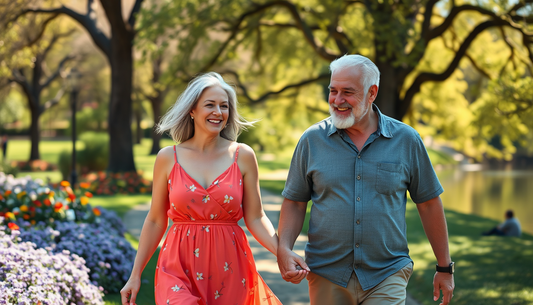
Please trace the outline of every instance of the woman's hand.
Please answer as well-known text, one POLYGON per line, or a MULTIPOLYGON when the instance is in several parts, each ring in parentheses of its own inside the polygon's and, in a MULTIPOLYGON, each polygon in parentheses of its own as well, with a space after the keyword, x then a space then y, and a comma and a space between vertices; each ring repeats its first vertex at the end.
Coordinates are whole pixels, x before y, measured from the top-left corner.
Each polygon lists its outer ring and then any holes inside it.
POLYGON ((123 288, 122 288, 120 292, 121 296, 121 304, 124 305, 134 305, 136 300, 137 295, 139 291, 141 283, 141 279, 139 278, 130 278, 123 288))

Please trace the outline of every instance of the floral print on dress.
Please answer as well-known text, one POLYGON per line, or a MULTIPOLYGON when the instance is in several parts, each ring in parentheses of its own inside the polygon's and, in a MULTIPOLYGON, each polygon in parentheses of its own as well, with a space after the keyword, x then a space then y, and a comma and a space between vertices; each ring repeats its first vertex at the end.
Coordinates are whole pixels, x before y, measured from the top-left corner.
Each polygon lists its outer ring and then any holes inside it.
POLYGON ((242 176, 235 158, 233 164, 206 188, 199 184, 176 163, 168 178, 168 216, 173 222, 171 230, 167 236, 161 250, 156 271, 156 281, 154 285, 157 304, 181 304, 187 303, 191 299, 198 300, 199 304, 210 305, 282 305, 275 296, 265 301, 272 293, 257 271, 252 257, 252 253, 244 232, 237 223, 243 216, 242 202, 244 193, 242 176), (254 296, 250 296, 253 284, 260 283, 253 291, 254 296), (183 283, 188 278, 188 285, 183 283))

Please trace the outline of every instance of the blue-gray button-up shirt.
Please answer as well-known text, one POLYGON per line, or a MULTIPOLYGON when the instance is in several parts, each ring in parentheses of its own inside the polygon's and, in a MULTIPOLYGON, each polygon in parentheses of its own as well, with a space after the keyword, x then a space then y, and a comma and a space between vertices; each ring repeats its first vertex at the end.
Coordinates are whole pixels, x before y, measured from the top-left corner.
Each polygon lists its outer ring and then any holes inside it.
POLYGON ((312 201, 307 245, 305 250, 307 263, 313 272, 345 288, 354 270, 363 289, 367 291, 412 261, 408 254, 405 214, 408 190, 414 203, 421 203, 439 196, 444 191, 436 176, 424 145, 418 133, 408 125, 382 114, 374 104, 374 110, 378 115, 378 129, 368 139, 360 152, 343 129, 338 131, 329 118, 312 126, 304 132, 294 152, 286 184, 282 195, 287 199, 303 202, 312 201))

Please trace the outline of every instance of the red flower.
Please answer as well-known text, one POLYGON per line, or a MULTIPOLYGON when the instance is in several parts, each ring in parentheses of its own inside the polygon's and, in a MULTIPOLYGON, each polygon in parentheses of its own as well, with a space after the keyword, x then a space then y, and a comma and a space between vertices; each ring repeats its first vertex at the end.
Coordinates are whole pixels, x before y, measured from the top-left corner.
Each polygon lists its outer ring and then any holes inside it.
POLYGON ((51 200, 50 202, 49 198, 45 198, 43 201, 43 202, 46 206, 50 206, 51 204, 51 200))
POLYGON ((33 200, 33 204, 38 207, 41 207, 42 205, 40 201, 39 200, 35 200, 34 202, 33 200))
POLYGON ((14 230, 18 230, 20 229, 18 225, 14 223, 8 223, 8 225, 9 229, 14 230))

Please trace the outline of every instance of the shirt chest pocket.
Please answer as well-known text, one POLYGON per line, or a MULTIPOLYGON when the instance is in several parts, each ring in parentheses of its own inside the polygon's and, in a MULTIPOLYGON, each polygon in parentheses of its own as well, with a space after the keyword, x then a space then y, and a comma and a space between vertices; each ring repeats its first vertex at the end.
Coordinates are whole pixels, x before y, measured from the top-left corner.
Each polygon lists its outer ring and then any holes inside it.
POLYGON ((402 167, 401 164, 391 163, 377 163, 376 180, 376 191, 381 194, 386 195, 391 195, 395 193, 400 187, 401 183, 401 171, 402 167))

